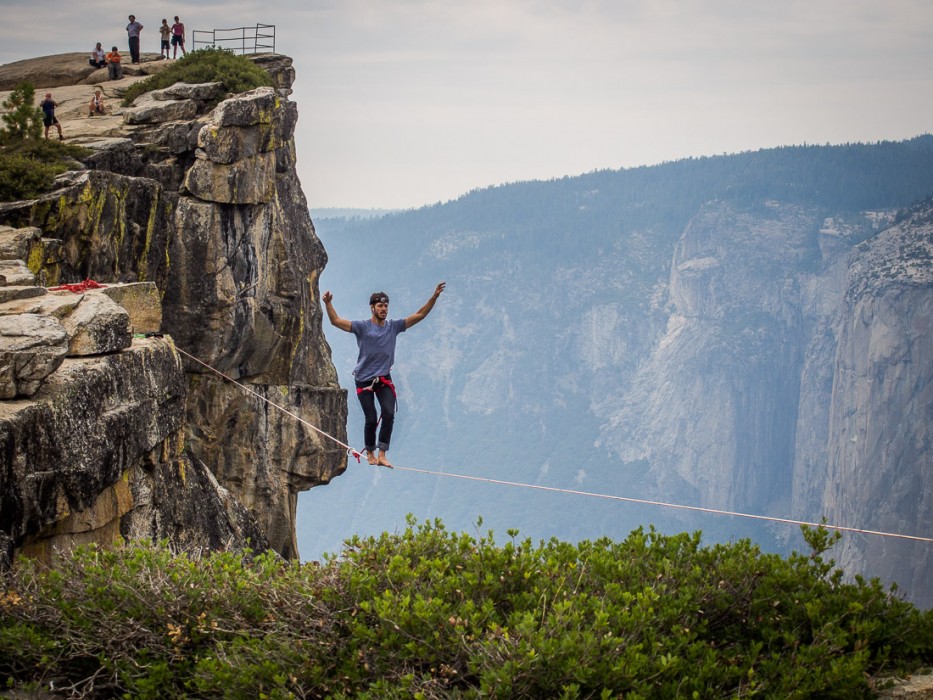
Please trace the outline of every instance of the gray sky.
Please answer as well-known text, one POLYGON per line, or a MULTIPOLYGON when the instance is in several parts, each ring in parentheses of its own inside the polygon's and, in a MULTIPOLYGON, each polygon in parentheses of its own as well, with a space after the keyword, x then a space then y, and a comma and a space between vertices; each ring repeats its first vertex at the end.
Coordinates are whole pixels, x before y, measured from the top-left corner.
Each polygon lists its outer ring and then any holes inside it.
POLYGON ((311 207, 412 207, 452 199, 472 189, 519 180, 540 179, 781 145, 903 139, 933 131, 933 0, 470 0, 252 0, 127 3, 123 0, 1 0, 0 63, 54 53, 89 50, 97 40, 126 48, 125 17, 132 11, 144 25, 143 51, 157 52, 160 19, 179 15, 189 31, 266 23, 277 26, 277 50, 294 57, 297 74, 294 96, 300 116, 296 137, 301 181, 311 207))

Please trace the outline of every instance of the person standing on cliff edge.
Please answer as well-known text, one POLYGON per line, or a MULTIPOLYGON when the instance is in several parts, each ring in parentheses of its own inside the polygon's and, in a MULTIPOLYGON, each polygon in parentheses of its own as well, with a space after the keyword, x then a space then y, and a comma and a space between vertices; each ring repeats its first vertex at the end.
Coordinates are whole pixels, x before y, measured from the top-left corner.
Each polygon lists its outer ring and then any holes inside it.
POLYGON ((326 290, 322 296, 330 323, 341 330, 352 333, 356 336, 359 349, 358 361, 353 372, 358 396, 365 418, 364 430, 365 452, 370 465, 392 467, 386 455, 389 448, 393 428, 397 395, 390 373, 393 363, 397 335, 425 319, 446 287, 446 282, 440 282, 427 302, 416 312, 402 319, 388 319, 389 297, 383 292, 373 293, 370 298, 371 318, 363 321, 351 321, 339 317, 332 304, 333 294, 326 290), (381 417, 376 415, 376 399, 380 405, 381 417), (381 420, 377 441, 376 430, 381 420))
POLYGON ((129 22, 126 28, 128 38, 128 42, 132 63, 137 65, 140 61, 140 33, 144 27, 141 23, 137 22, 134 15, 128 15, 129 22))

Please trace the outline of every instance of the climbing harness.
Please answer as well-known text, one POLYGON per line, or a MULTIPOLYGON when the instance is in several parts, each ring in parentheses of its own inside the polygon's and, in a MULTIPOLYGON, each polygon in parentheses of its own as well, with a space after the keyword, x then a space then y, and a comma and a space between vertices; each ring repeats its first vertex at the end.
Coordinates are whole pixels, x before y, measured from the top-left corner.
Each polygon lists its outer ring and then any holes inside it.
POLYGON ((361 394, 367 391, 375 392, 380 384, 388 387, 392 392, 397 404, 398 398, 394 383, 388 377, 380 376, 373 379, 369 386, 357 387, 356 390, 357 395, 361 394))
MULTIPOLYGON (((379 384, 387 386, 391 391, 393 395, 395 403, 395 410, 398 411, 398 395, 394 384, 388 376, 380 376, 373 379, 369 386, 357 387, 356 392, 358 396, 363 393, 369 391, 375 393, 379 384)), ((377 426, 382 420, 381 413, 377 420, 377 426)))
MULTIPOLYGON (((393 465, 393 470, 501 485, 639 504, 720 515, 725 515, 750 519, 802 526, 821 527, 830 530, 924 542, 933 543, 933 537, 897 533, 786 518, 753 514, 712 508, 708 508, 592 492, 474 476, 393 465)), ((270 400, 241 383, 228 376, 175 345, 175 349, 181 354, 296 420, 307 427, 347 449, 348 456, 355 457, 359 463, 362 453, 313 425, 294 413, 270 400)))

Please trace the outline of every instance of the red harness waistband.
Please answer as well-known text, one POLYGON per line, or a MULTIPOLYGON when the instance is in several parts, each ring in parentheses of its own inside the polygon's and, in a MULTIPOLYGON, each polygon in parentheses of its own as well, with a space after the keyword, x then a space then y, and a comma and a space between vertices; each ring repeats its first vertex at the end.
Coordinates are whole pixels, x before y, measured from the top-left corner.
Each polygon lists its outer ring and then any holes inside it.
POLYGON ((373 379, 369 386, 361 387, 357 387, 356 393, 360 394, 366 391, 371 391, 375 392, 378 384, 383 384, 391 390, 396 400, 397 400, 397 392, 394 383, 387 377, 380 376, 373 379))

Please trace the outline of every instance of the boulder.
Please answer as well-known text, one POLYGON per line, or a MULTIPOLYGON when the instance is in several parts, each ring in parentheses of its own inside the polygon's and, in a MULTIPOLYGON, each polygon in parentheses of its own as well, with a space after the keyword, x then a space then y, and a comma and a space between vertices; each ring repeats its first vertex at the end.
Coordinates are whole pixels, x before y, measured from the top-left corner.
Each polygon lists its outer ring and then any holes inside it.
POLYGON ((136 283, 114 284, 90 293, 100 294, 108 297, 128 313, 129 321, 129 331, 133 334, 159 333, 162 321, 161 302, 159 291, 153 282, 140 282, 136 283))
POLYGON ((184 186, 192 195, 202 200, 219 203, 238 204, 257 204, 271 201, 275 194, 276 157, 274 153, 261 153, 230 164, 215 163, 204 157, 197 158, 185 176, 184 186))
POLYGON ((26 299, 41 296, 48 293, 45 288, 28 285, 30 286, 0 286, 0 304, 10 301, 21 299, 26 299))
POLYGON ((163 148, 172 154, 183 154, 196 150, 199 134, 205 122, 201 120, 178 122, 161 125, 150 134, 147 134, 149 144, 163 148))
POLYGON ((10 399, 20 396, 31 396, 37 391, 42 381, 62 364, 68 350, 68 335, 60 322, 54 318, 33 314, 0 316, 0 399, 10 399))
POLYGON ((116 352, 130 346, 132 341, 129 325, 129 313, 104 294, 89 292, 83 298, 74 311, 61 321, 69 336, 68 356, 72 357, 94 355, 116 352))
POLYGON ((90 85, 99 85, 110 81, 109 71, 107 67, 95 70, 86 77, 83 82, 90 85))
POLYGON ((283 96, 289 96, 292 92, 291 87, 295 79, 295 71, 291 57, 280 54, 269 53, 250 56, 254 63, 263 68, 271 77, 278 93, 283 96))
POLYGON ((41 230, 35 227, 17 228, 6 226, 0 226, 0 260, 27 260, 33 244, 41 238, 42 234, 41 230))
POLYGON ((72 313, 82 299, 81 295, 63 291, 0 303, 0 316, 6 316, 18 314, 35 314, 53 317, 60 320, 72 313))
POLYGON ((32 58, 14 62, 0 66, 0 90, 11 90, 21 83, 25 82, 45 88, 79 84, 97 69, 89 64, 90 45, 87 52, 79 52, 32 58))
POLYGON ((26 266, 22 260, 0 260, 0 286, 26 286, 35 284, 35 276, 26 266))
POLYGON ((169 87, 151 92, 152 98, 157 101, 178 100, 188 100, 209 101, 221 97, 224 93, 223 82, 196 83, 192 84, 179 82, 169 87))
POLYGON ((228 164, 266 152, 274 150, 276 146, 275 130, 271 125, 262 124, 246 127, 230 127, 222 128, 212 125, 201 129, 198 135, 198 146, 203 152, 207 159, 215 163, 228 164))
POLYGON ((133 102, 133 106, 124 110, 123 117, 125 123, 129 125, 134 124, 145 124, 160 123, 190 119, 196 116, 198 109, 197 103, 192 100, 179 100, 163 101, 154 99, 151 93, 146 93, 133 102))
POLYGON ((220 127, 233 126, 249 126, 262 123, 267 124, 272 124, 275 111, 281 106, 281 99, 272 87, 260 87, 225 100, 216 107, 213 114, 213 123, 220 127))

